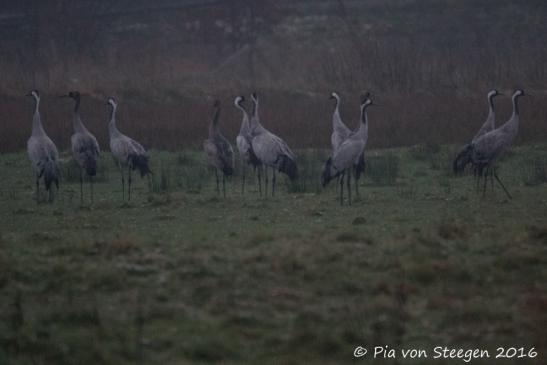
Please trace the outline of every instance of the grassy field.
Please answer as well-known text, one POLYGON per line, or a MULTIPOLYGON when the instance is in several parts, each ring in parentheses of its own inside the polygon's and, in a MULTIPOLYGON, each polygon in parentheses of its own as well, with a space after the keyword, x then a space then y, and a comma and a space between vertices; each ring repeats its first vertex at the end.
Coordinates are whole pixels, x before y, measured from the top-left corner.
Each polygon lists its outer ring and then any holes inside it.
POLYGON ((227 199, 215 195, 212 172, 205 167, 201 152, 152 152, 151 161, 155 174, 151 193, 145 180, 136 180, 132 202, 122 203, 119 176, 108 153, 104 153, 95 190, 95 202, 90 206, 86 188, 86 204, 80 207, 77 174, 68 155, 63 166, 64 180, 55 204, 35 204, 31 169, 24 153, 0 156, 0 364, 339 364, 343 363, 462 364, 462 360, 389 360, 353 359, 353 350, 357 345, 431 349, 435 346, 486 348, 495 356, 497 346, 534 347, 540 352, 536 359, 478 360, 473 364, 544 364, 547 358, 547 145, 518 147, 501 163, 500 176, 514 197, 510 202, 499 188, 488 188, 486 198, 476 193, 471 177, 455 178, 449 173, 453 147, 430 145, 367 152, 368 169, 361 186, 361 197, 350 207, 339 207, 334 186, 321 190, 318 175, 327 152, 315 150, 298 151, 302 177, 296 187, 281 183, 277 197, 259 198, 251 177, 248 194, 241 196, 238 176, 229 181, 227 199))

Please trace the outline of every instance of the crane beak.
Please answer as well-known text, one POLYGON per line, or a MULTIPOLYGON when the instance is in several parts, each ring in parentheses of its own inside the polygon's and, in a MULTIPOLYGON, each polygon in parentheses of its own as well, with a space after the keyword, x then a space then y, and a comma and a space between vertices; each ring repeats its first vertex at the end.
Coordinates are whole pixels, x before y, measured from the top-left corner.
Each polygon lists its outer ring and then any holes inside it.
POLYGON ((61 96, 57 96, 60 98, 69 97, 69 95, 59 95, 61 96))
POLYGON ((33 95, 30 93, 27 94, 23 95, 28 97, 33 95))

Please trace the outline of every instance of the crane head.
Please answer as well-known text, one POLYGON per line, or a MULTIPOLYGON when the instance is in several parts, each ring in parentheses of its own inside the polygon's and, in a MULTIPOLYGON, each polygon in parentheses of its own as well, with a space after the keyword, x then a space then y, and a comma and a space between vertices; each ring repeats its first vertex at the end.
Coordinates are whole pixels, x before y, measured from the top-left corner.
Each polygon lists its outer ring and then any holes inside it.
POLYGON ((337 92, 332 92, 329 98, 330 99, 334 99, 338 101, 340 100, 340 98, 337 92))
POLYGON ((38 90, 34 89, 32 90, 27 94, 24 96, 31 96, 35 98, 35 99, 39 99, 40 98, 40 94, 39 94, 38 90))
POLYGON ((215 99, 213 106, 216 108, 220 107, 220 101, 217 99, 215 99))
POLYGON ((374 104, 372 99, 370 98, 365 97, 365 95, 362 95, 362 97, 361 108, 365 108, 369 106, 375 105, 377 104, 374 104))
POLYGON ((237 106, 241 106, 239 105, 245 101, 245 100, 243 96, 237 96, 234 101, 234 104, 237 106))
POLYGON ((113 97, 109 97, 107 100, 107 105, 109 105, 113 107, 113 108, 117 107, 117 103, 113 97))
POLYGON ((525 94, 524 90, 520 89, 516 89, 513 95, 513 97, 527 96, 527 94, 525 94))
POLYGON ((365 104, 368 100, 370 100, 372 104, 372 100, 370 98, 371 94, 369 92, 365 92, 367 93, 361 94, 361 105, 365 104))
POLYGON ((488 93, 488 97, 491 98, 492 98, 496 96, 502 95, 504 94, 500 93, 497 89, 493 89, 488 93))
POLYGON ((254 103, 257 103, 258 101, 258 96, 256 92, 256 91, 251 94, 251 98, 254 103))

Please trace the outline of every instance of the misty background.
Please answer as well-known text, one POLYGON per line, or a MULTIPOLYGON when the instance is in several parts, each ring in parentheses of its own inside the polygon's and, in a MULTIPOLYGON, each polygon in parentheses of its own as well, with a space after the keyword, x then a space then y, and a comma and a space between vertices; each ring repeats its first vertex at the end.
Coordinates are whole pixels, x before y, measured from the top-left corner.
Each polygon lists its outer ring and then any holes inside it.
MULTIPOLYGON (((513 1, 509 0, 277 0, 164 0, 156 1, 134 0, 100 1, 84 0, 12 1, 0 0, 0 152, 24 150, 31 129, 32 101, 22 96, 35 87, 42 93, 41 111, 45 129, 60 148, 67 148, 72 130, 72 103, 56 97, 75 89, 82 93, 82 118, 104 149, 108 146, 106 97, 113 96, 119 100, 118 124, 121 130, 151 148, 174 150, 199 146, 206 137, 213 99, 218 97, 223 103, 221 121, 224 134, 233 140, 239 129, 241 115, 232 103, 235 96, 257 90, 261 96, 261 117, 264 125, 296 148, 330 146, 332 102, 327 98, 334 89, 342 95, 342 118, 352 128, 358 124, 360 93, 370 90, 381 107, 370 111, 370 146, 374 148, 429 143, 461 143, 467 141, 481 125, 487 114, 486 92, 494 87, 509 95, 518 86, 534 96, 522 102, 519 143, 544 140, 547 129, 547 48, 544 43, 547 32, 547 2, 540 0, 513 1)), ((511 108, 510 99, 501 97, 496 100, 498 125, 508 119, 511 108)))

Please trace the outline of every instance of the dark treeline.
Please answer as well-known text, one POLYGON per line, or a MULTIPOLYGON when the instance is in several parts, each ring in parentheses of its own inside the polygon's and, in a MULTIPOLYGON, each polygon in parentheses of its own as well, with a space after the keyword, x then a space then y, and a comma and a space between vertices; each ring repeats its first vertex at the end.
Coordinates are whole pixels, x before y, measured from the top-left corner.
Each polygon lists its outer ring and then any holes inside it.
MULTIPOLYGON (((387 0, 358 1, 342 0, 260 1, 244 0, 222 1, 166 0, 153 2, 120 0, 107 2, 55 0, 45 1, 0 1, 0 150, 5 151, 22 150, 30 131, 31 103, 21 96, 33 88, 41 90, 44 123, 50 135, 62 148, 67 146, 71 130, 70 105, 54 96, 75 89, 83 93, 82 112, 88 126, 97 134, 102 145, 107 145, 105 97, 112 95, 120 100, 120 126, 148 146, 173 150, 200 144, 206 134, 212 100, 217 97, 224 102, 223 121, 227 136, 235 136, 241 118, 231 103, 237 94, 259 90, 262 95, 262 117, 266 125, 297 147, 329 146, 331 104, 328 99, 329 92, 336 89, 343 97, 343 116, 349 125, 357 124, 359 93, 369 89, 384 107, 370 112, 370 144, 373 148, 422 143, 454 143, 466 140, 486 117, 486 92, 494 87, 508 94, 517 86, 534 94, 534 98, 522 102, 521 141, 543 140, 547 130, 547 69, 547 48, 545 44, 547 3, 539 0, 514 1, 504 0, 387 0)), ((510 99, 498 99, 500 123, 508 118, 510 99)))

